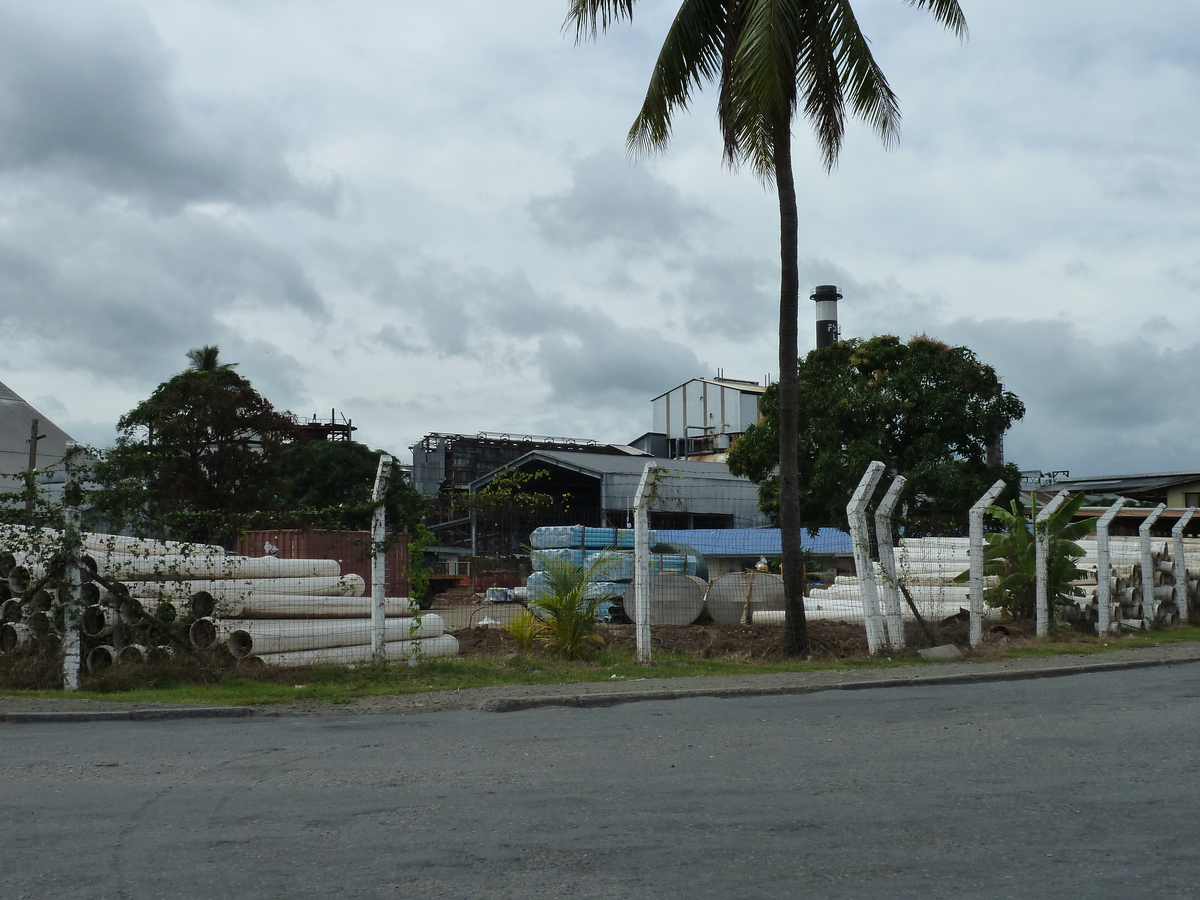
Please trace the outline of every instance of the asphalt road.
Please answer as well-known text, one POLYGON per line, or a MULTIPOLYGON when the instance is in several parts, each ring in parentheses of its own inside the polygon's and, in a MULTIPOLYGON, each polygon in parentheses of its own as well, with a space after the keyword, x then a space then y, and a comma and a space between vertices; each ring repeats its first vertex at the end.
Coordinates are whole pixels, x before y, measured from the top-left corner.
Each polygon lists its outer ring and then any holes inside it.
POLYGON ((1200 753, 1200 665, 1181 666, 993 684, 912 687, 776 697, 648 702, 596 709, 539 709, 501 715, 464 711, 425 715, 0 725, 0 898, 247 898, 410 897, 554 898, 1193 897, 1200 893, 1197 769, 1200 753))

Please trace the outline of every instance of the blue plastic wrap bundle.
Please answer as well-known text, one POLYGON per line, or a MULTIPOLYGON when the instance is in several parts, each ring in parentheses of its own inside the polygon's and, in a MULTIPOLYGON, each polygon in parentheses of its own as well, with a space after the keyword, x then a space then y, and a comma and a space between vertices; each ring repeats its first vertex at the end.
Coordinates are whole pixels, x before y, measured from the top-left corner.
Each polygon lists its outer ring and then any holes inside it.
MULTIPOLYGON (((620 599, 628 588, 628 584, 602 581, 588 583, 584 591, 584 598, 589 599, 601 597, 620 599)), ((535 571, 529 577, 526 584, 529 600, 541 600, 549 591, 550 583, 549 575, 544 572, 535 571)))
POLYGON ((529 577, 526 584, 529 600, 538 600, 545 596, 549 586, 549 576, 546 572, 535 571, 529 577))
POLYGON ((581 549, 544 549, 531 554, 532 567, 536 571, 545 571, 547 561, 553 557, 578 566, 585 565, 586 561, 585 551, 581 549))
POLYGON ((532 548, 539 550, 579 547, 582 539, 582 526, 544 526, 536 529, 532 532, 530 540, 532 548))
POLYGON ((629 552, 602 550, 587 552, 587 565, 591 566, 603 558, 593 575, 597 580, 612 581, 630 581, 633 577, 633 554, 629 552))
POLYGON ((584 591, 584 597, 587 599, 593 599, 598 597, 605 598, 618 598, 623 595, 628 586, 620 583, 596 581, 588 583, 584 591))
MULTIPOLYGON (((633 549, 635 545, 635 531, 631 529, 621 529, 605 527, 576 526, 544 526, 533 530, 530 540, 533 549, 554 549, 575 548, 602 549, 606 548, 633 549)), ((647 533, 650 546, 658 542, 657 532, 652 530, 647 533)))

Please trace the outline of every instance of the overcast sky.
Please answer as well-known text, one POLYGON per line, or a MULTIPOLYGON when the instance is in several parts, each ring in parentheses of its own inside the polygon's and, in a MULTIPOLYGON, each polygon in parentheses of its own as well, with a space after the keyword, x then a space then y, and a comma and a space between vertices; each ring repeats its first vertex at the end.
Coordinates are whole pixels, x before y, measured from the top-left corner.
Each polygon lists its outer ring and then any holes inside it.
MULTIPOLYGON (((305 415, 334 408, 355 420, 361 440, 409 459, 408 446, 428 431, 536 433, 625 442, 651 429, 650 398, 694 376, 777 377, 777 205, 752 174, 723 169, 711 95, 699 96, 665 155, 631 163, 623 145, 675 3, 642 3, 635 23, 581 47, 561 31, 567 0, 338 0, 0 0, 0 314, 6 336, 0 378, 80 440, 110 444, 116 419, 185 365, 187 349, 213 343, 277 406, 305 415)), ((903 108, 902 143, 888 153, 867 130, 852 126, 838 169, 824 173, 805 122, 796 123, 802 289, 837 283, 844 336, 925 333, 972 348, 1024 400, 1029 413, 1007 438, 1008 457, 1023 468, 1068 469, 1074 474, 1200 469, 1200 413, 1193 367, 1200 356, 1200 100, 1200 3, 1158 0, 1151 11, 1125 0, 961 0, 972 34, 963 44, 900 0, 860 0, 854 6, 903 108)), ((801 351, 812 348, 812 303, 801 302, 801 351)))

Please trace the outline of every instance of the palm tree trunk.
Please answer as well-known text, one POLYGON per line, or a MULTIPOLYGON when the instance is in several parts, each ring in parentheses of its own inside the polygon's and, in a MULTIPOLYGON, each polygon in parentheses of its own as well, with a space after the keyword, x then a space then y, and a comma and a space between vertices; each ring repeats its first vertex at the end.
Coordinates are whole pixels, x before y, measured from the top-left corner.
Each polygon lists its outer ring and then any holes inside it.
POLYGON ((781 287, 779 333, 779 514, 785 602, 785 631, 782 649, 787 655, 806 655, 810 650, 803 601, 803 563, 799 506, 798 453, 798 318, 799 296, 798 267, 798 214, 791 156, 790 119, 776 128, 774 154, 775 172, 780 214, 781 287))

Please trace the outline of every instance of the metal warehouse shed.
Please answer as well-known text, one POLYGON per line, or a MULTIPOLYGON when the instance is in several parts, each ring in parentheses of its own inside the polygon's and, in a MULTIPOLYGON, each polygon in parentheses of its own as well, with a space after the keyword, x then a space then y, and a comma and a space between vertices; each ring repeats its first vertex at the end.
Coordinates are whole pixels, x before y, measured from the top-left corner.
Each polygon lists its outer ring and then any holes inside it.
POLYGON ((632 523, 632 510, 638 484, 647 462, 656 462, 664 472, 651 508, 651 526, 657 528, 703 528, 750 527, 770 524, 758 507, 757 487, 746 478, 732 475, 724 463, 623 456, 604 456, 570 451, 533 451, 472 482, 469 489, 476 493, 496 477, 512 471, 528 472, 544 471, 549 474, 549 482, 539 485, 538 490, 557 495, 570 494, 577 521, 573 524, 625 527, 632 523))

